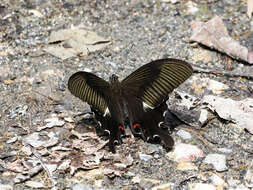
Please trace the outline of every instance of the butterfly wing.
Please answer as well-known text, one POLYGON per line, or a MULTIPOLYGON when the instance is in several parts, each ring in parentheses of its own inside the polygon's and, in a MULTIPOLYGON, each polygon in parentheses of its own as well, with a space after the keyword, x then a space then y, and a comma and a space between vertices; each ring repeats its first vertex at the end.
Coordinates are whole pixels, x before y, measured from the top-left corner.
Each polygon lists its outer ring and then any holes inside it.
POLYGON ((130 127, 133 127, 132 131, 135 131, 135 126, 139 126, 139 130, 142 136, 146 136, 147 139, 154 139, 154 137, 159 136, 166 146, 170 148, 173 146, 174 142, 172 138, 160 127, 159 128, 159 123, 164 121, 163 113, 167 108, 166 101, 168 98, 168 94, 170 93, 182 83, 191 76, 193 70, 190 64, 184 61, 179 60, 175 59, 163 59, 159 60, 153 61, 141 67, 135 71, 127 77, 121 82, 122 88, 126 97, 129 97, 128 104, 128 112, 134 117, 130 118, 130 127), (146 104, 148 108, 144 110, 142 105, 136 104, 129 104, 129 102, 139 102, 135 99, 139 100, 146 104))
POLYGON ((97 110, 103 115, 108 107, 106 99, 108 96, 110 88, 110 84, 104 80, 91 73, 81 71, 72 75, 69 79, 68 84, 68 88, 73 95, 77 97, 86 102, 97 110))
POLYGON ((190 64, 184 61, 179 60, 175 59, 162 59, 160 60, 153 61, 141 67, 135 71, 127 77, 121 82, 122 88, 128 95, 134 96, 140 98, 144 103, 153 108, 157 106, 163 102, 163 101, 168 99, 168 94, 170 93, 182 83, 191 76, 193 70, 190 64))
POLYGON ((72 75, 69 79, 68 84, 68 88, 73 95, 88 103, 91 107, 91 110, 94 112, 96 120, 101 124, 101 128, 106 131, 109 131, 110 135, 109 144, 108 142, 110 151, 115 152, 115 148, 114 147, 116 143, 121 143, 121 132, 119 128, 117 128, 118 123, 117 123, 116 119, 111 116, 111 114, 106 114, 107 110, 109 110, 108 105, 110 101, 111 96, 110 91, 110 84, 104 80, 91 73, 85 72, 80 71, 72 75))
POLYGON ((145 135, 146 135, 148 140, 155 141, 156 141, 157 136, 158 136, 165 146, 165 147, 170 149, 173 147, 174 143, 174 141, 172 137, 168 134, 168 130, 161 127, 164 123, 164 118, 163 114, 168 108, 165 100, 164 102, 157 107, 153 109, 149 109, 148 111, 144 112, 143 118, 142 118, 141 122, 145 129, 145 135))

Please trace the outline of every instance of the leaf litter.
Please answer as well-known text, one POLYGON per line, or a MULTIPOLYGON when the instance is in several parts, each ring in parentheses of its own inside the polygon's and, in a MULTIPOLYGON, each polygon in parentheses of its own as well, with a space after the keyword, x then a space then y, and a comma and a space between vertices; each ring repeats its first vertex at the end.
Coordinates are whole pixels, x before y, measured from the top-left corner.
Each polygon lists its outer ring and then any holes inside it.
POLYGON ((65 59, 76 56, 80 54, 83 56, 87 56, 89 52, 94 52, 103 48, 110 44, 110 40, 102 37, 98 35, 94 32, 81 28, 75 27, 77 28, 65 29, 64 29, 57 31, 52 32, 48 41, 49 45, 43 49, 45 51, 51 54, 64 60, 65 59))
POLYGON ((193 32, 192 36, 190 38, 191 41, 195 41, 211 48, 211 49, 215 49, 228 55, 236 59, 242 60, 247 62, 251 64, 253 64, 253 51, 239 44, 239 42, 235 40, 230 37, 226 28, 222 20, 219 16, 215 16, 214 18, 205 23, 203 23, 199 21, 192 21, 191 25, 193 32))

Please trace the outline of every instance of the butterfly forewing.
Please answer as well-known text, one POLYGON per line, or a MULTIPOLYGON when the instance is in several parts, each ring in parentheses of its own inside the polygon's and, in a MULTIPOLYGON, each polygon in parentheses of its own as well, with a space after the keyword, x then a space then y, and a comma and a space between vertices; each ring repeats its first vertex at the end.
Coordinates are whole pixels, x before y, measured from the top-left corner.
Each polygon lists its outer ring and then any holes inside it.
POLYGON ((172 92, 172 91, 192 75, 193 70, 190 64, 184 61, 179 60, 175 59, 160 59, 162 60, 157 60, 149 63, 141 67, 127 77, 122 81, 122 87, 126 93, 130 94, 139 98, 144 102, 150 106, 155 107, 168 98, 168 94, 172 92))
POLYGON ((102 79, 91 73, 85 72, 77 72, 71 76, 68 82, 68 88, 73 95, 77 97, 91 105, 102 113, 104 113, 107 107, 108 107, 105 98, 108 95, 110 87, 110 84, 102 79))

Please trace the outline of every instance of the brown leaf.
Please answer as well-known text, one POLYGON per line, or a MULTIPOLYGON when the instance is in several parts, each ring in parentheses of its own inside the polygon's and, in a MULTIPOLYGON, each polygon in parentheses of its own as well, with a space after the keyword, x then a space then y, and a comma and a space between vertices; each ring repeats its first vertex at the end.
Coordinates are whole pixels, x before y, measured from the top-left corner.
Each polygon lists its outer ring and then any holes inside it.
POLYGON ((211 48, 217 49, 218 51, 223 52, 234 58, 241 60, 243 60, 250 63, 253 63, 252 61, 248 59, 248 49, 245 47, 239 44, 239 42, 235 40, 230 37, 224 24, 222 20, 219 16, 215 16, 214 18, 205 23, 194 21, 190 24, 193 30, 193 34, 190 38, 191 41, 195 41, 199 43, 203 44, 211 48))

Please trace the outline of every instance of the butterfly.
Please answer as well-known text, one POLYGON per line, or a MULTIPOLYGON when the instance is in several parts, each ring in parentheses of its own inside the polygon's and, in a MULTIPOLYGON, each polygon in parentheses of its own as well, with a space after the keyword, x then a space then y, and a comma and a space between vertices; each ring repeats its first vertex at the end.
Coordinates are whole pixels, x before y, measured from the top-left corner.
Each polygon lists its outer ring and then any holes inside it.
POLYGON ((172 148, 174 144, 172 137, 164 132, 162 125, 163 125, 164 113, 168 108, 166 102, 168 99, 171 92, 191 76, 193 70, 190 64, 182 60, 167 58, 169 59, 164 59, 156 60, 142 66, 128 76, 120 82, 116 74, 110 77, 108 82, 92 73, 81 71, 75 73, 69 78, 68 85, 69 91, 75 96, 86 102, 91 106, 91 110, 95 113, 95 117, 103 129, 109 132, 109 147, 110 151, 115 152, 115 144, 122 143, 121 137, 124 133, 126 123, 128 123, 131 131, 136 136, 141 136, 143 140, 153 140, 159 137, 168 148, 172 148))

